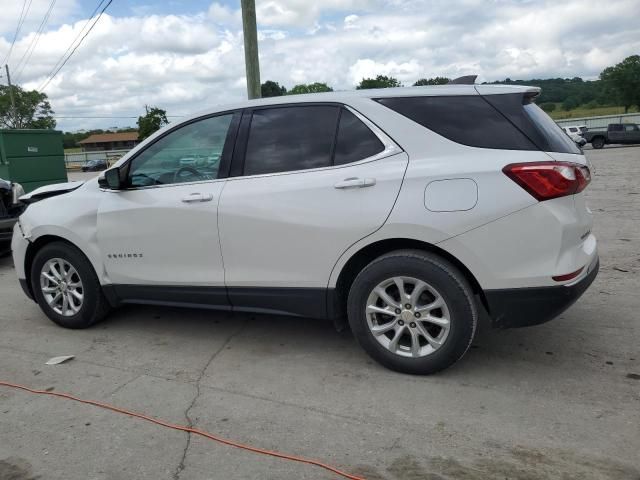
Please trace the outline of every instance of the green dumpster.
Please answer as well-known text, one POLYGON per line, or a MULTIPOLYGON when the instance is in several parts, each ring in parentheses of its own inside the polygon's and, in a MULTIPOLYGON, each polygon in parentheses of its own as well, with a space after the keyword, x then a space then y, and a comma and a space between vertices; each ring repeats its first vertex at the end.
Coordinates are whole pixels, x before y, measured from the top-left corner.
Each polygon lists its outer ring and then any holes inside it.
POLYGON ((56 183, 67 182, 67 174, 65 166, 62 132, 51 130, 22 129, 24 130, 0 130, 0 178, 20 183, 27 193, 42 186, 56 183))

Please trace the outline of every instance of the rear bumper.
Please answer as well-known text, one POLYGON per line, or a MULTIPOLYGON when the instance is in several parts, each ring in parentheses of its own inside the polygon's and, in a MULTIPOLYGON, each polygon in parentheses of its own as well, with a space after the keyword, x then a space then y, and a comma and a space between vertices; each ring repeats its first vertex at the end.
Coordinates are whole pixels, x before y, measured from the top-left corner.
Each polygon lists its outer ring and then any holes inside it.
POLYGON ((556 317, 572 305, 589 287, 597 275, 599 268, 599 261, 597 256, 589 267, 587 274, 574 284, 557 286, 520 288, 492 290, 485 290, 485 295, 488 305, 489 313, 494 328, 508 328, 530 326, 547 322, 556 317))

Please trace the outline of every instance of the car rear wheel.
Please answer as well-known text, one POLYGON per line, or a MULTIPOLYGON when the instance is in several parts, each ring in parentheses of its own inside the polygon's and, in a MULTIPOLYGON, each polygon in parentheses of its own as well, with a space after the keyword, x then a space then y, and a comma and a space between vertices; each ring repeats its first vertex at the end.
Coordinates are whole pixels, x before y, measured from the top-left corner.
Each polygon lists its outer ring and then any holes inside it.
POLYGON ((348 312, 350 326, 357 340, 369 355, 384 366, 397 371, 414 374, 430 374, 449 367, 463 356, 474 338, 477 322, 477 309, 471 288, 463 275, 450 263, 436 255, 422 251, 404 250, 390 253, 375 260, 362 270, 353 283, 348 298, 348 312))
POLYGON ((36 255, 32 264, 31 273, 31 284, 35 299, 45 314, 53 321, 63 327, 76 329, 87 328, 103 318, 109 312, 109 305, 105 297, 93 268, 87 258, 76 248, 64 242, 54 242, 44 246, 36 255))
POLYGON ((605 139, 602 137, 597 137, 592 140, 592 144, 593 148, 597 149, 601 149, 604 147, 605 143, 605 139))

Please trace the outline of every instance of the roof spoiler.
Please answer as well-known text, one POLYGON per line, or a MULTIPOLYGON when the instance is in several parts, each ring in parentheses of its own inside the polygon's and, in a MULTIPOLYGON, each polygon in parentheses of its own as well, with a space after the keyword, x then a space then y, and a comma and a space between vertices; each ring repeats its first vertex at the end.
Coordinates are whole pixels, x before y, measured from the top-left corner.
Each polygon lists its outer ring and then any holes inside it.
POLYGON ((477 75, 469 75, 465 76, 459 77, 448 82, 448 84, 472 85, 474 84, 477 77, 477 75))

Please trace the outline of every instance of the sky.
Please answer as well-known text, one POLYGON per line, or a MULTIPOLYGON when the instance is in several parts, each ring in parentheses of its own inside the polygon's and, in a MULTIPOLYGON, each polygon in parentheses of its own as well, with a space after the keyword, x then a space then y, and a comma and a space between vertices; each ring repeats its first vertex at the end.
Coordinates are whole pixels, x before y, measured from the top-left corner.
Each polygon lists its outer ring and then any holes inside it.
MULTIPOLYGON (((353 89, 363 76, 392 75, 408 86, 421 77, 479 75, 479 81, 579 76, 593 80, 606 67, 640 51, 640 0, 398 0, 256 0, 261 74, 262 81, 273 80, 289 88, 300 83, 325 82, 337 90, 353 89)), ((114 0, 78 49, 54 78, 45 84, 55 66, 85 26, 101 0, 16 0, 3 0, 0 21, 0 61, 9 53, 23 6, 28 10, 8 60, 13 82, 27 89, 44 89, 55 112, 58 130, 73 131, 83 129, 133 126, 146 105, 164 107, 171 119, 208 107, 247 98, 239 1, 114 0), (52 1, 54 6, 43 23, 52 1), (36 35, 42 24, 42 35, 36 35)), ((7 82, 3 71, 0 82, 7 82)))

